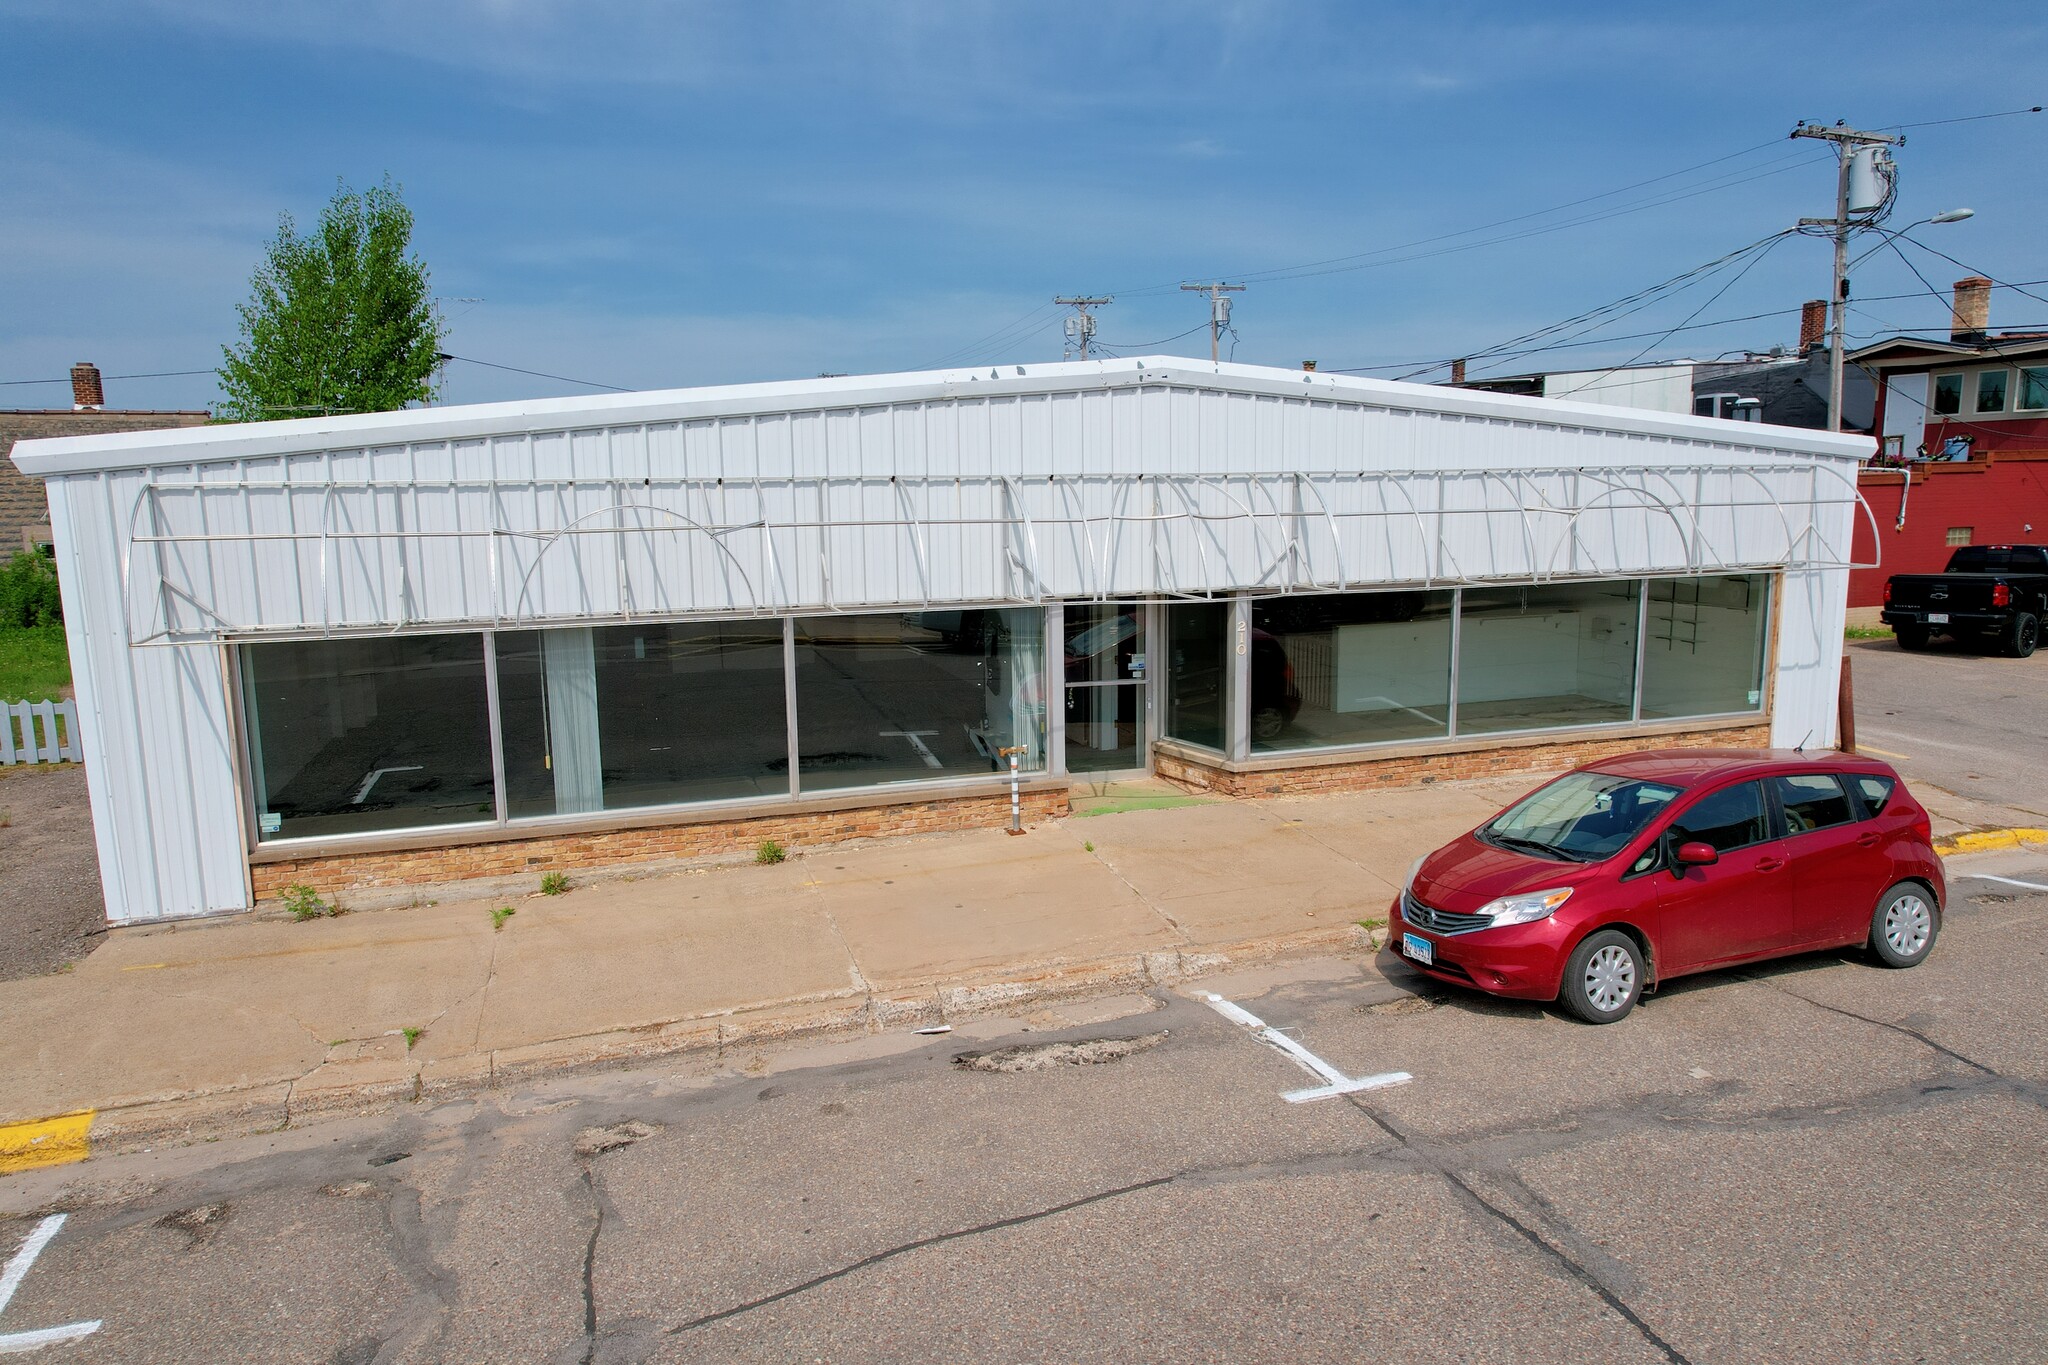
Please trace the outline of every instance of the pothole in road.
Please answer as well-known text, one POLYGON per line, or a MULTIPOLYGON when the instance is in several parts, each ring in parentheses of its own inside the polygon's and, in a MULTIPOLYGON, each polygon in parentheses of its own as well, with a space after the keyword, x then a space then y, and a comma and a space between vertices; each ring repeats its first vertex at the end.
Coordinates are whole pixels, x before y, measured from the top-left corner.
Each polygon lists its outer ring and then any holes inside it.
POLYGON ((657 1130, 657 1126, 638 1120, 628 1120, 612 1126, 586 1128, 579 1132, 574 1143, 575 1155, 586 1158, 628 1146, 653 1135, 657 1130))
POLYGON ((225 1203, 211 1203, 173 1212, 159 1219, 158 1226, 185 1234, 194 1248, 206 1241, 229 1216, 231 1207, 225 1203))
POLYGON ((1168 1033, 1161 1031, 1130 1038, 1107 1038, 1017 1045, 991 1050, 960 1053, 954 1057, 954 1064, 968 1070, 1009 1074, 1040 1071, 1063 1066, 1079 1066, 1109 1063, 1152 1048, 1164 1041, 1168 1033))
POLYGON ((1439 995, 1405 995, 1397 998, 1359 1007, 1359 1012, 1380 1015, 1410 1015, 1428 1012, 1442 1005, 1447 997, 1439 995))

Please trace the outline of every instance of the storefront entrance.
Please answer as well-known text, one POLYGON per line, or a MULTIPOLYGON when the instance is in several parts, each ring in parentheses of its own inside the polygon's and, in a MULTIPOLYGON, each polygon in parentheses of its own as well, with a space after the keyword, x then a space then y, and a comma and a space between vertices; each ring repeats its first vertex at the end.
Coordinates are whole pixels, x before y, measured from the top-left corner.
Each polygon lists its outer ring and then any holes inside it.
POLYGON ((1142 773, 1149 770, 1151 737, 1147 605, 1141 602, 1070 603, 1064 607, 1064 636, 1065 758, 1067 771, 1077 775, 1142 773))

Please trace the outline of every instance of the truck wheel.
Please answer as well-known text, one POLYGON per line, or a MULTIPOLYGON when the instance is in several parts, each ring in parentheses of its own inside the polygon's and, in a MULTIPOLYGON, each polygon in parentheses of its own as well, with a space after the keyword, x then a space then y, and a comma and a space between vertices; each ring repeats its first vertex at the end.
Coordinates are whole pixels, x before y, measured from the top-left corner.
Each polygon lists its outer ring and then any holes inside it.
POLYGON ((1919 651, 1928 648, 1930 630, 1924 625, 1902 625, 1895 627, 1895 635, 1900 648, 1910 651, 1919 651))
POLYGON ((2032 613, 2021 612, 2016 614, 2004 638, 2004 652, 2011 657, 2026 658, 2034 654, 2039 642, 2039 619, 2032 613))

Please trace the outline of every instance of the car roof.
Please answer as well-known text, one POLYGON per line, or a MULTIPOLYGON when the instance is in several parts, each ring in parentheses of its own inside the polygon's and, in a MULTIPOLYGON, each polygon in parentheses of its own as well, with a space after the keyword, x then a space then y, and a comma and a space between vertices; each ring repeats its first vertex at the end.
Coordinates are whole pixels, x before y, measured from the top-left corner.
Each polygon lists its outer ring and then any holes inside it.
POLYGON ((1583 769, 1611 775, 1657 781, 1684 788, 1725 779, 1767 775, 1775 772, 1829 770, 1897 776, 1888 764, 1855 755, 1826 751, 1694 748, 1639 751, 1583 764, 1583 769))

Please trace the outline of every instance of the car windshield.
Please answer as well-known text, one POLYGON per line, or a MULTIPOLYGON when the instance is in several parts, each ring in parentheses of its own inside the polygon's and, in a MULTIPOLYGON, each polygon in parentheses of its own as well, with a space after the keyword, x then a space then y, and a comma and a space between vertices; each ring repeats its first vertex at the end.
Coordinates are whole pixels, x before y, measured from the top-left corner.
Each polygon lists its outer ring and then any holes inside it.
POLYGON ((1679 795, 1679 788, 1665 784, 1594 772, 1576 772, 1557 779, 1502 813, 1478 832, 1482 841, 1511 850, 1570 861, 1593 862, 1614 855, 1679 795))

